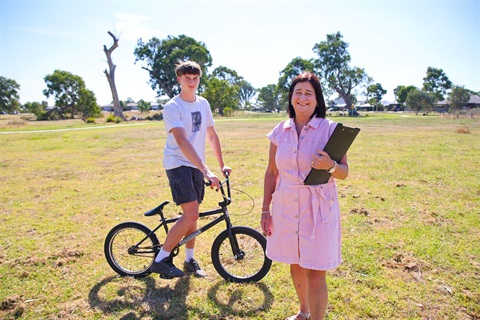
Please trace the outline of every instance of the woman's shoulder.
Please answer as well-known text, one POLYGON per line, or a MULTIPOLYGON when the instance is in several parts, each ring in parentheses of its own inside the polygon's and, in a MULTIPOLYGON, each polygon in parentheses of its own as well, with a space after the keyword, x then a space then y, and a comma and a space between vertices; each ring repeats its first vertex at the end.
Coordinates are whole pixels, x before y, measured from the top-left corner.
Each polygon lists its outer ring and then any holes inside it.
POLYGON ((316 117, 311 119, 313 120, 311 121, 317 121, 318 125, 329 126, 334 126, 334 128, 337 124, 338 123, 328 118, 324 118, 316 117))
POLYGON ((290 119, 285 119, 287 120, 283 120, 276 124, 273 128, 267 135, 270 139, 277 137, 285 133, 287 129, 291 127, 290 123, 290 119))
POLYGON ((294 122, 292 118, 288 118, 288 119, 283 120, 278 123, 277 126, 277 127, 284 128, 289 128, 293 126, 294 126, 294 122))
POLYGON ((330 119, 326 118, 325 119, 329 126, 336 126, 337 124, 338 123, 330 119))

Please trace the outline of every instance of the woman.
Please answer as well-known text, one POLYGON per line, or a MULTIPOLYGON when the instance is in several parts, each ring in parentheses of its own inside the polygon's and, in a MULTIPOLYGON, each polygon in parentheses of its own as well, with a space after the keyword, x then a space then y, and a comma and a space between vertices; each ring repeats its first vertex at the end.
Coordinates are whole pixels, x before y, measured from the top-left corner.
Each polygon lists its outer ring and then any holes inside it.
POLYGON ((326 282, 326 271, 336 268, 341 262, 341 233, 338 194, 335 179, 344 179, 349 175, 346 155, 338 164, 322 151, 336 126, 335 122, 325 119, 326 107, 319 79, 313 73, 302 73, 293 80, 289 90, 288 120, 280 122, 267 136, 270 140, 269 160, 264 179, 264 196, 261 220, 262 229, 267 236, 267 256, 274 261, 290 264, 290 272, 300 305, 300 312, 286 319, 324 319, 328 300, 328 294, 326 282), (326 184, 316 185, 304 185, 303 182, 312 167, 329 171, 332 176, 326 184))

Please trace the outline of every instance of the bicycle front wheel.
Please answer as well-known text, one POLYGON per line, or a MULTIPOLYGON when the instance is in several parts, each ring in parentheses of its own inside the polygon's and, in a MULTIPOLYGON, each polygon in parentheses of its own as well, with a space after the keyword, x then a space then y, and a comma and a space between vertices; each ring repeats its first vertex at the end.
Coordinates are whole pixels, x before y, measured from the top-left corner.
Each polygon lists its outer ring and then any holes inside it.
POLYGON ((219 274, 226 280, 238 283, 256 282, 262 279, 269 272, 272 261, 265 256, 266 240, 264 236, 256 230, 248 227, 235 226, 231 228, 232 234, 231 240, 228 234, 228 229, 219 234, 212 245, 211 253, 212 263, 219 274), (234 252, 236 247, 239 252, 234 252))
POLYGON ((107 235, 104 246, 104 251, 106 259, 109 264, 115 272, 122 276, 131 276, 137 278, 141 278, 150 274, 149 269, 153 263, 154 259, 160 248, 159 242, 156 236, 149 228, 142 224, 135 222, 125 222, 114 227, 107 235))

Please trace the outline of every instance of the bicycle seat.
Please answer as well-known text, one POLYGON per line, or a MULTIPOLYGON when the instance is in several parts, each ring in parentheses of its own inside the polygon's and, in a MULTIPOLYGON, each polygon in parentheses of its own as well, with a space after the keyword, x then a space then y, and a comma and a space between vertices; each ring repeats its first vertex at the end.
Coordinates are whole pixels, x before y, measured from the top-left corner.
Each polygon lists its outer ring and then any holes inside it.
POLYGON ((157 207, 148 211, 143 214, 146 216, 152 216, 156 214, 160 214, 162 211, 165 205, 166 205, 170 202, 169 201, 165 201, 157 207))

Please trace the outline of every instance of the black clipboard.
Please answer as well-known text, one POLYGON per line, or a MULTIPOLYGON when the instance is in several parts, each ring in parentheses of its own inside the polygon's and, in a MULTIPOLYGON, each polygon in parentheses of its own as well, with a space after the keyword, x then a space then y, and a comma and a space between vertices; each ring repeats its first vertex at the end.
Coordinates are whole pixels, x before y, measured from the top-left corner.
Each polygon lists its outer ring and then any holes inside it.
MULTIPOLYGON (((360 128, 355 128, 344 126, 340 123, 338 123, 323 150, 324 151, 329 154, 330 158, 335 161, 340 162, 353 142, 360 131, 360 128)), ((331 175, 325 170, 323 170, 312 168, 307 176, 304 181, 304 185, 315 185, 327 183, 331 175)))

